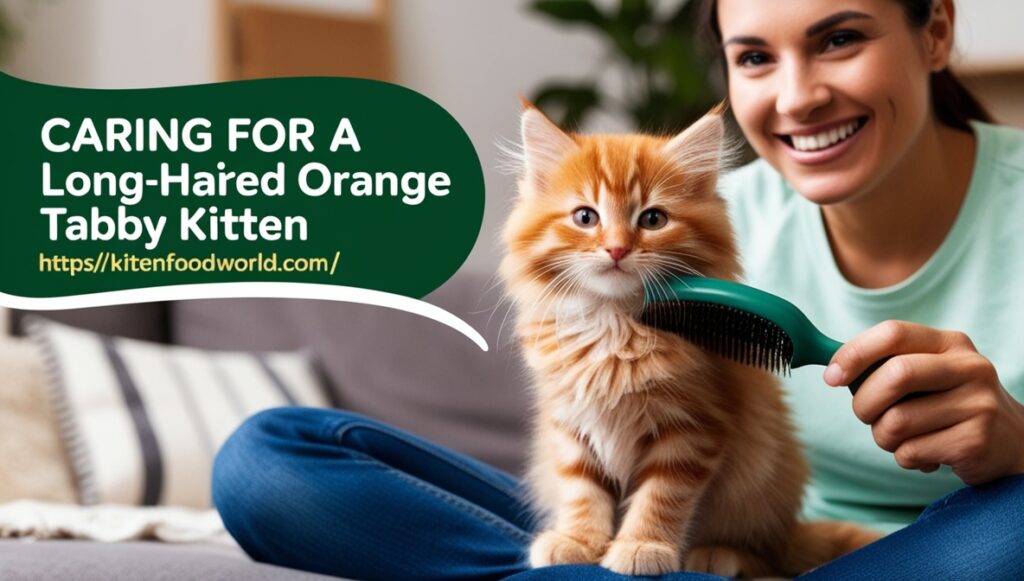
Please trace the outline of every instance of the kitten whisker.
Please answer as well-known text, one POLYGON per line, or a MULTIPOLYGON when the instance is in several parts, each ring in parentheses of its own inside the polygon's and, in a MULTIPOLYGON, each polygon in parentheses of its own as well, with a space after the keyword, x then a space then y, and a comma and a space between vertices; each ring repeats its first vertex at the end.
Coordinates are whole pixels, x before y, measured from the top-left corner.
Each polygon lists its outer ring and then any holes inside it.
MULTIPOLYGON (((534 283, 544 275, 564 266, 571 266, 573 263, 571 255, 564 257, 557 257, 551 260, 542 268, 534 273, 534 275, 526 281, 529 284, 534 283)), ((512 298, 508 309, 502 319, 497 336, 497 341, 500 345, 500 338, 507 320, 513 309, 518 306, 518 299, 512 298)), ((492 316, 488 318, 488 326, 493 315, 492 311, 492 316)), ((495 307, 495 311, 500 306, 500 302, 495 307)))
MULTIPOLYGON (((674 256, 664 256, 656 259, 654 261, 658 266, 667 267, 679 270, 681 274, 700 275, 699 271, 691 264, 681 258, 674 256)), ((693 258, 698 258, 700 257, 693 256, 693 258)))
POLYGON ((509 175, 518 176, 522 174, 526 164, 526 154, 523 146, 519 141, 510 139, 503 137, 497 137, 493 143, 498 152, 497 160, 498 158, 497 168, 499 172, 505 175, 509 175))
MULTIPOLYGON (((648 335, 645 343, 644 354, 653 353, 657 346, 657 331, 653 330, 648 335)), ((640 279, 646 288, 648 285, 648 276, 654 274, 651 268, 646 265, 639 265, 640 271, 640 279)), ((656 283, 657 281, 655 277, 652 281, 656 283)))
MULTIPOLYGON (((575 288, 579 282, 578 271, 582 271, 581 265, 573 265, 563 273, 568 275, 553 289, 554 295, 552 300, 546 301, 545 309, 539 321, 543 326, 552 305, 561 300, 561 295, 575 288)), ((557 348, 561 348, 560 339, 560 318, 555 316, 553 323, 554 325, 554 340, 557 348)), ((539 330, 533 337, 534 344, 538 340, 539 330)))
MULTIPOLYGON (((567 295, 577 290, 577 288, 582 287, 582 280, 579 276, 575 276, 564 290, 562 294, 567 295)), ((555 343, 557 348, 561 350, 561 340, 562 334, 560 325, 561 321, 561 318, 556 316, 554 324, 555 326, 555 343)), ((560 366, 564 369, 567 363, 567 362, 563 360, 560 366)), ((563 300, 559 296, 558 301, 563 300)), ((581 275, 584 271, 581 268, 581 275)))
POLYGON ((665 274, 703 276, 697 269, 681 259, 673 256, 659 255, 653 255, 648 259, 654 266, 661 267, 659 270, 666 268, 671 271, 665 274))
POLYGON ((568 268, 560 273, 550 282, 545 286, 542 292, 534 301, 530 308, 531 311, 540 304, 544 303, 547 305, 540 321, 542 323, 547 320, 547 313, 552 301, 546 300, 549 295, 558 291, 567 281, 571 281, 576 275, 576 271, 580 266, 575 264, 570 264, 568 268))

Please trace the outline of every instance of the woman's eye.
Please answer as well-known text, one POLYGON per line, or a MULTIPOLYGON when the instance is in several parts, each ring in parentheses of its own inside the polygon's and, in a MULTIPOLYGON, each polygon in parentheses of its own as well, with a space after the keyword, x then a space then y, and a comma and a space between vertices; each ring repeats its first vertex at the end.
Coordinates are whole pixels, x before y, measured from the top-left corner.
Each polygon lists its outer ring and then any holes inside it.
POLYGON ((825 50, 835 50, 855 43, 862 39, 863 37, 860 33, 846 30, 848 31, 838 31, 831 34, 826 38, 825 45, 825 50))
POLYGON ((767 55, 761 52, 748 51, 740 54, 737 59, 737 64, 742 67, 757 67, 768 63, 769 59, 767 55))
POLYGON ((599 220, 598 213, 594 209, 587 207, 582 207, 575 210, 573 214, 573 221, 579 227, 587 229, 592 228, 598 224, 599 220))
POLYGON ((642 228, 650 230, 656 230, 665 226, 668 220, 667 216, 663 211, 655 209, 644 210, 640 217, 639 226, 642 228))

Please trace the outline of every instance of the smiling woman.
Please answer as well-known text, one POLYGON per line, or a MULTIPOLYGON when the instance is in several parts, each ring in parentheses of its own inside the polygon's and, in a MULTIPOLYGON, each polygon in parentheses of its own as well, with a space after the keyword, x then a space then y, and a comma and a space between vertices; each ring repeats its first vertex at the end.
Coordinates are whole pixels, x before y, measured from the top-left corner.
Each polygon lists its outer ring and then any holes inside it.
MULTIPOLYGON (((770 8, 779 26, 760 31, 767 9, 749 10, 742 1, 722 0, 716 13, 728 66, 731 105, 742 128, 757 152, 785 175, 802 195, 823 206, 854 199, 913 181, 911 190, 921 193, 939 184, 920 181, 920 168, 958 159, 956 179, 965 186, 972 146, 965 118, 973 112, 956 108, 952 125, 940 121, 938 111, 952 108, 932 105, 949 101, 944 92, 932 90, 933 78, 953 78, 947 68, 953 33, 951 14, 939 7, 933 19, 930 9, 923 23, 899 1, 863 1, 824 6, 817 18, 808 19, 806 7, 786 3, 770 8), (832 139, 831 131, 854 126, 847 140, 832 139), (831 162, 834 171, 821 172, 809 167, 831 162)), ((947 217, 954 215, 958 200, 949 199, 947 217)), ((984 113, 973 118, 988 120, 984 113)))
POLYGON ((1024 247, 1016 230, 1024 215, 1024 132, 998 126, 948 69, 956 17, 952 0, 713 0, 705 2, 705 23, 725 62, 731 114, 761 159, 728 175, 721 183, 739 238, 748 283, 794 301, 829 333, 850 338, 823 376, 798 369, 786 383, 789 402, 815 474, 804 501, 806 517, 854 520, 885 531, 905 530, 819 569, 823 578, 891 578, 913 570, 916 577, 1021 578, 1022 547, 1011 531, 1020 526, 1024 493, 1024 372, 1014 337, 1024 315, 1014 295, 1024 282, 1024 247), (870 364, 888 359, 848 404, 824 387, 847 384, 870 364), (955 557, 966 549, 974 558, 955 557))

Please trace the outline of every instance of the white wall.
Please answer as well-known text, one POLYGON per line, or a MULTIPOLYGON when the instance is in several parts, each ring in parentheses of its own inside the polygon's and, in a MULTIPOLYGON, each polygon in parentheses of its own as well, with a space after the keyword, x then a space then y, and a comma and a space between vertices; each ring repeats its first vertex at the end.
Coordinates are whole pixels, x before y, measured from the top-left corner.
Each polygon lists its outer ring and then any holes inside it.
POLYGON ((87 87, 92 76, 92 34, 93 0, 81 0, 77 2, 45 3, 4 0, 3 7, 17 28, 17 37, 12 56, 3 67, 4 71, 23 78, 40 82, 87 87))
POLYGON ((99 88, 134 88, 203 83, 214 80, 214 6, 209 0, 3 0, 3 4, 14 16, 19 28, 20 41, 14 48, 11 61, 2 68, 15 76, 39 82, 72 86, 99 88))
POLYGON ((978 67, 988 67, 1006 65, 1024 68, 1024 3, 1020 0, 958 0, 957 5, 958 14, 956 31, 959 51, 965 64, 978 67))

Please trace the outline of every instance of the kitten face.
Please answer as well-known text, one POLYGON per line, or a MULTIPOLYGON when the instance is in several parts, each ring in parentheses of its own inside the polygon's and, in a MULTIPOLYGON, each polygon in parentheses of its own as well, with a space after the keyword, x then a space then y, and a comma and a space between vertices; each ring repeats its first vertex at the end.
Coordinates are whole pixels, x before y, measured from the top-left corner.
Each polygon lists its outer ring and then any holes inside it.
POLYGON ((526 167, 520 185, 520 193, 504 234, 509 251, 505 267, 513 267, 520 277, 548 286, 548 292, 559 297, 585 296, 598 299, 642 300, 644 283, 656 285, 670 276, 688 274, 731 278, 737 270, 732 234, 722 201, 715 192, 722 132, 720 116, 710 114, 674 139, 637 135, 569 135, 560 130, 535 109, 529 108, 523 114, 523 138, 526 167))

